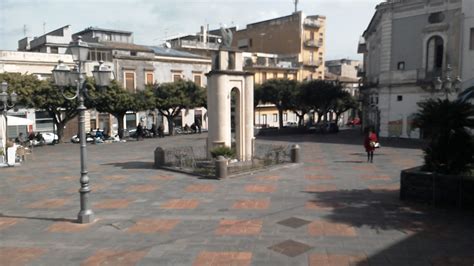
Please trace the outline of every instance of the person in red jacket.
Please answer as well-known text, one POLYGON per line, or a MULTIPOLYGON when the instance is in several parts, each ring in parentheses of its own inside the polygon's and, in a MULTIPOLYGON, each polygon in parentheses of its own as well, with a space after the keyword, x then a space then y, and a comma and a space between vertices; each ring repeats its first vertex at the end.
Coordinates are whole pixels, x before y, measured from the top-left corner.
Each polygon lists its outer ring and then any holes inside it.
POLYGON ((364 141, 364 146, 367 153, 367 162, 373 163, 373 159, 374 151, 378 142, 378 140, 377 136, 373 130, 371 129, 369 129, 364 141))

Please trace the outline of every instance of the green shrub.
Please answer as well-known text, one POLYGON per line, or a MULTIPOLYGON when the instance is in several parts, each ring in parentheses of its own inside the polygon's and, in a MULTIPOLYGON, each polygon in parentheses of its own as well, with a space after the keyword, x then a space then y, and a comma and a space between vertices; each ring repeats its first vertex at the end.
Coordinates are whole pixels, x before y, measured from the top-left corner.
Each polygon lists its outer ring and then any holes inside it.
POLYGON ((464 174, 469 171, 469 165, 473 163, 474 149, 474 143, 469 128, 473 128, 474 125, 472 117, 474 117, 474 110, 473 105, 468 102, 452 101, 447 100, 429 100, 425 102, 419 103, 420 109, 419 113, 416 115, 415 124, 420 127, 425 138, 429 139, 429 144, 424 150, 425 170, 445 174, 451 174, 455 175, 464 174))
POLYGON ((218 156, 223 156, 226 158, 235 158, 235 150, 225 146, 220 146, 222 147, 217 147, 211 150, 211 155, 214 159, 215 158, 218 156))

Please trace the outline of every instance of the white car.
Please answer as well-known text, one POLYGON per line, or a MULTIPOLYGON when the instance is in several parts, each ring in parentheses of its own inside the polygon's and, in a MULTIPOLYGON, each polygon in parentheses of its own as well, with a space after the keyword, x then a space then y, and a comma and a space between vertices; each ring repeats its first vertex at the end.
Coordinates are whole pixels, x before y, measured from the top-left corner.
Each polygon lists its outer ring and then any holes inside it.
POLYGON ((58 136, 56 134, 49 132, 43 132, 45 133, 41 133, 41 134, 43 137, 45 141, 45 144, 49 144, 58 143, 58 136))

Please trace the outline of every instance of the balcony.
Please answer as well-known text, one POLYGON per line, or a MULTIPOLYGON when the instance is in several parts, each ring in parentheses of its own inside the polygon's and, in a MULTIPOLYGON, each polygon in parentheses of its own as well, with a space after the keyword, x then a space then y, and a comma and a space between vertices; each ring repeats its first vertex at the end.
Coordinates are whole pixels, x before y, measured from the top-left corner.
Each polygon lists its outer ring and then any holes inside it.
POLYGON ((322 61, 320 60, 306 60, 308 61, 304 61, 303 64, 304 66, 317 67, 318 67, 322 65, 322 61))
POLYGON ((220 44, 208 42, 206 43, 194 40, 179 40, 178 46, 181 48, 201 49, 210 50, 218 50, 220 46, 220 44))
POLYGON ((306 40, 304 43, 305 46, 315 48, 321 48, 323 45, 323 41, 321 40, 313 40, 309 39, 311 40, 306 40))
POLYGON ((320 28, 321 26, 321 22, 316 19, 309 18, 305 18, 303 24, 305 27, 316 28, 320 28))

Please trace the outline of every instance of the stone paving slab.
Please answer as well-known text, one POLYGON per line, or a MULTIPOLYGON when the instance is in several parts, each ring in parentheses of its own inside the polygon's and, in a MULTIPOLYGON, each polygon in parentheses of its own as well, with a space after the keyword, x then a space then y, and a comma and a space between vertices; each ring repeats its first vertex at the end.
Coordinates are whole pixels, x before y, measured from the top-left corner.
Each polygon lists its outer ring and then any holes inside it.
POLYGON ((275 137, 257 140, 266 143, 282 143, 297 142, 302 148, 303 163, 223 180, 202 179, 192 176, 153 169, 153 152, 156 147, 182 146, 205 142, 206 134, 171 137, 163 139, 148 139, 139 142, 93 145, 88 146, 91 187, 91 205, 97 217, 94 223, 83 225, 74 223, 79 207, 79 145, 65 144, 38 148, 21 167, 0 168, 0 265, 473 265, 474 229, 472 212, 440 209, 402 202, 398 198, 400 170, 421 164, 422 152, 414 146, 389 142, 376 152, 373 164, 368 164, 361 143, 363 138, 355 132, 326 136, 310 135, 275 137))

